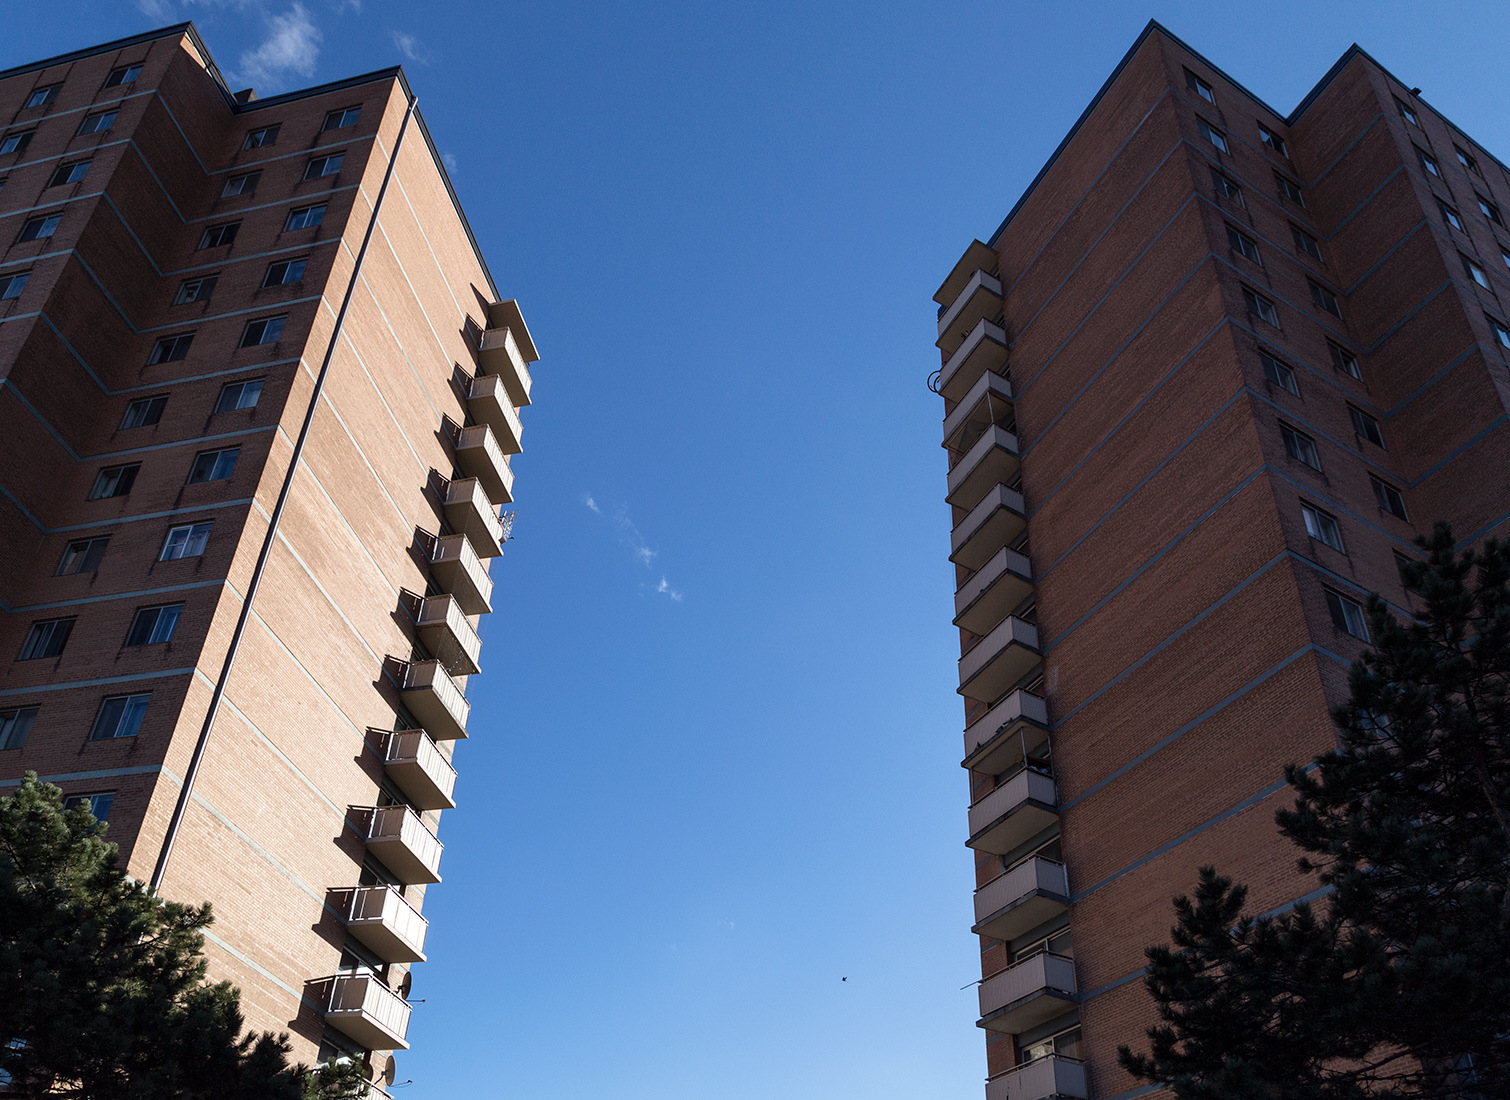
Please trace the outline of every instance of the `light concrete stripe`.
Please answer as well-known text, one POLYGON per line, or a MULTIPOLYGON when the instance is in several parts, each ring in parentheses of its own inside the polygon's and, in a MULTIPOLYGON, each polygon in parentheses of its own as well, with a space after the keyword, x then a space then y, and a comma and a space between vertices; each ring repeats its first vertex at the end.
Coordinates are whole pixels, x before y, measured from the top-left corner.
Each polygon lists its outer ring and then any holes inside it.
POLYGON ((52 683, 38 686, 0 689, 0 696, 10 696, 64 691, 72 689, 142 682, 187 675, 196 671, 191 667, 85 680, 52 683))
POLYGON ((256 735, 256 736, 303 785, 331 810, 343 823, 347 823, 346 811, 331 799, 300 769, 293 762, 243 711, 228 699, 225 704, 233 715, 256 735))
POLYGON ((323 1017, 326 1011, 326 1006, 312 1000, 283 981, 218 935, 211 928, 201 930, 204 937, 275 985, 283 991, 323 1017))
POLYGON ((160 597, 167 594, 203 588, 224 587, 239 601, 241 597, 225 579, 166 586, 156 588, 28 605, 9 606, 0 601, 0 609, 8 613, 20 613, 53 610, 118 600, 130 600, 160 597))
MULTIPOLYGON (((163 765, 142 765, 129 767, 108 769, 101 769, 51 774, 38 777, 41 782, 56 784, 120 778, 138 775, 152 774, 168 771, 163 765)), ((23 781, 19 778, 0 779, 0 787, 18 786, 23 781)))

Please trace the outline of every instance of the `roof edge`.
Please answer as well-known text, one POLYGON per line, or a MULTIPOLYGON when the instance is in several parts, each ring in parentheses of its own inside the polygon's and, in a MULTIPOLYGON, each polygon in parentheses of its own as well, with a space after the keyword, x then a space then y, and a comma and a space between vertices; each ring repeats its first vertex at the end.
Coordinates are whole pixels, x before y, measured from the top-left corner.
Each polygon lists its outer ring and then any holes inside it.
POLYGON ((140 33, 97 45, 69 52, 0 71, 0 79, 42 69, 96 55, 125 48, 132 45, 178 34, 188 33, 199 47, 204 47, 192 22, 183 22, 154 30, 140 33))

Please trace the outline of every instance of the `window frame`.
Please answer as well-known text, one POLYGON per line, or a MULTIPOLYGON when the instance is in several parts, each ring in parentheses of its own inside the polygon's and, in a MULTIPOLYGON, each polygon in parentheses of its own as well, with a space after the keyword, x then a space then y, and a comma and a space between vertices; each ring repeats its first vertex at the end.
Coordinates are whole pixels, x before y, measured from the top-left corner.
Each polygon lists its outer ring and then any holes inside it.
POLYGON ((111 537, 110 535, 70 540, 65 546, 65 550, 54 575, 59 576, 92 575, 97 573, 107 550, 111 537), (76 568, 70 568, 70 564, 76 564, 76 568))
POLYGON ((249 172, 227 177, 220 195, 222 199, 253 196, 262 174, 261 169, 249 172))
POLYGON ((156 426, 160 421, 169 395, 164 394, 132 400, 128 405, 118 430, 131 430, 142 427, 156 426), (135 423, 128 423, 132 416, 132 410, 140 407, 142 411, 141 418, 135 423))
POLYGON ((1283 137, 1269 128, 1260 121, 1258 125, 1260 136, 1260 143, 1282 158, 1289 160, 1287 146, 1283 137))
POLYGON ((1493 333, 1502 350, 1510 350, 1510 329, 1505 324, 1486 312, 1485 316, 1491 327, 1493 333))
POLYGON ((22 706, 0 709, 0 752, 23 748, 25 744, 40 708, 36 706, 22 706))
POLYGON ((174 525, 169 528, 157 560, 161 562, 183 560, 202 557, 206 549, 213 521, 204 521, 199 523, 174 525), (180 547, 181 552, 169 556, 169 551, 174 549, 174 538, 182 532, 180 547), (198 551, 192 550, 197 541, 198 551))
POLYGON ((1246 209, 1246 204, 1240 186, 1224 173, 1212 165, 1211 170, 1214 189, 1219 198, 1224 198, 1236 204, 1239 208, 1246 209))
POLYGON ((1225 223, 1227 232, 1229 247, 1256 265, 1262 267, 1262 262, 1259 247, 1256 241, 1230 223, 1225 223))
POLYGON ((1349 402, 1347 406, 1356 436, 1378 447, 1382 450, 1386 449, 1382 434, 1382 427, 1378 420, 1349 402))
POLYGON ((29 281, 32 271, 28 270, 7 275, 0 275, 0 301, 5 301, 18 299, 29 281))
POLYGON ((155 342, 147 363, 148 366, 185 360, 191 349, 195 333, 193 331, 161 337, 155 342))
POLYGON ((151 692, 107 696, 102 699, 87 740, 115 740, 138 736, 152 696, 151 692), (107 733, 107 716, 112 704, 121 704, 109 724, 107 733))
POLYGON ((87 499, 92 501, 128 496, 142 466, 140 462, 104 467, 100 469, 87 499))
POLYGON ((144 67, 144 62, 119 67, 113 70, 108 76, 102 87, 107 88, 123 86, 135 82, 144 67))
POLYGON ((241 151, 248 151, 254 149, 267 147, 275 144, 281 127, 281 123, 276 123, 271 125, 248 131, 241 147, 241 151))
POLYGON ((1242 288, 1245 303, 1249 313, 1276 328, 1281 328, 1276 304, 1270 299, 1244 284, 1242 288))
POLYGON ((74 136, 79 137, 108 133, 112 129, 118 114, 118 109, 113 108, 108 110, 94 112, 85 116, 74 136))
POLYGON ((213 411, 214 414, 256 409, 266 378, 258 378, 228 383, 223 385, 213 411), (241 404, 248 387, 256 387, 250 404, 241 404), (227 405, 227 398, 234 390, 235 394, 231 404, 227 405))
POLYGON ((61 222, 62 212, 55 214, 49 214, 37 215, 25 220, 15 243, 19 244, 48 239, 55 235, 57 229, 61 222))
POLYGON ((331 153, 326 153, 310 158, 303 173, 302 181, 309 181, 328 178, 338 175, 344 164, 346 150, 338 150, 331 153))
POLYGON ((307 255, 286 260, 278 260, 269 264, 259 289, 291 285, 302 281, 310 257, 307 255), (291 279, 286 277, 288 272, 295 264, 299 265, 296 277, 291 279), (281 276, 278 281, 272 281, 273 270, 282 267, 281 276))
POLYGON ((1291 221, 1292 239, 1298 252, 1306 255, 1320 263, 1325 263, 1320 247, 1318 239, 1295 223, 1291 221))
POLYGON ((1346 553, 1344 540, 1336 517, 1304 500, 1300 502, 1303 522, 1309 538, 1319 542, 1340 553, 1346 553))
POLYGON ((319 228, 323 223, 323 219, 328 206, 327 202, 291 209, 285 221, 284 232, 294 232, 319 228), (318 211, 318 216, 315 221, 297 225, 293 224, 296 219, 309 217, 318 211))
POLYGON ((355 126, 359 120, 362 108, 362 103, 327 112, 321 127, 321 133, 329 132, 335 130, 355 126), (346 118, 350 115, 349 122, 346 118))
POLYGON ((1466 228, 1457 209, 1438 197, 1437 204, 1444 223, 1460 232, 1466 233, 1466 228))
POLYGON ((1398 488, 1370 474, 1369 477, 1377 505, 1380 511, 1394 516, 1402 520, 1409 521, 1408 511, 1401 493, 1398 488))
POLYGON ((84 179, 92 162, 92 157, 58 164, 50 176, 44 189, 72 184, 80 182, 84 179), (74 169, 81 169, 77 176, 72 175, 74 169), (61 178, 65 173, 69 174, 67 178, 61 178))
POLYGON ((16 661, 53 659, 62 655, 77 620, 77 615, 59 618, 33 621, 30 625, 16 661))
POLYGON ((210 300, 218 280, 218 273, 184 280, 175 296, 173 305, 193 304, 210 300))
POLYGON ((25 152, 36 132, 36 126, 26 129, 0 133, 0 155, 19 155, 25 152), (6 145, 12 141, 16 142, 7 149, 6 145))
POLYGON ((1486 269, 1479 264, 1465 253, 1459 252, 1465 272, 1474 284, 1486 290, 1492 290, 1488 278, 1486 269))
POLYGON ((191 485, 206 484, 229 479, 233 476, 241 448, 239 445, 235 447, 214 449, 198 452, 195 456, 186 484, 191 485))
POLYGON ((1299 397, 1300 393, 1294 369, 1282 360, 1262 348, 1258 351, 1266 380, 1294 396, 1299 397))
POLYGON ((36 88, 35 87, 24 102, 21 109, 33 109, 46 106, 56 101, 62 86, 61 82, 36 88), (38 96, 43 96, 39 100, 38 96))
POLYGON ((121 648, 136 648, 151 645, 167 644, 171 642, 181 617, 184 604, 180 602, 174 604, 154 605, 138 608, 134 614, 125 640, 121 648), (165 629, 163 625, 166 612, 172 612, 165 629), (157 637, 166 629, 166 637, 157 637), (141 640, 132 641, 140 634, 141 640), (150 614, 150 621, 146 618, 150 614))
POLYGON ((1483 178, 1482 172, 1478 166, 1476 158, 1468 153, 1455 143, 1452 144, 1461 166, 1470 173, 1483 178))
POLYGON ((1413 126, 1417 129, 1422 129, 1419 118, 1414 109, 1408 106, 1397 96, 1393 97, 1398 110, 1403 120, 1409 125, 1413 126))
POLYGON ((1340 320, 1342 316, 1340 304, 1335 294, 1329 289, 1314 280, 1308 279, 1307 281, 1313 305, 1340 320))
POLYGON ((63 798, 61 808, 65 811, 85 804, 88 811, 98 823, 106 821, 118 791, 105 791, 82 794, 67 795, 63 798))
POLYGON ((1475 190, 1475 197, 1482 213, 1488 221, 1502 228, 1506 227, 1505 222, 1498 205, 1475 190))
POLYGON ((239 231, 240 220, 228 223, 222 223, 206 227, 196 251, 212 248, 227 247, 234 243, 239 231))
POLYGON ((1356 355, 1329 339, 1327 343, 1334 369, 1358 381, 1362 381, 1361 372, 1356 355))
POLYGON ((1197 115, 1196 119, 1199 133, 1215 148, 1223 154, 1231 155, 1230 143, 1225 132, 1207 121, 1204 117, 1197 115))
POLYGON ((1440 165, 1435 157, 1412 142, 1412 146, 1416 153, 1421 167, 1427 174, 1439 180, 1445 180, 1440 165))
POLYGON ((1279 195, 1282 201, 1288 201, 1292 202, 1301 209, 1306 209, 1304 194, 1300 184, 1282 173, 1275 169, 1273 174, 1278 186, 1279 195))
POLYGON ((1296 461, 1300 462, 1319 474, 1323 472, 1320 456, 1314 438, 1283 421, 1279 421, 1279 428, 1287 456, 1296 461))
POLYGON ((277 343, 286 327, 288 315, 284 314, 270 317, 260 318, 247 322, 237 346, 238 350, 246 348, 264 346, 277 343), (268 338, 268 331, 272 331, 272 336, 268 338))
POLYGON ((1213 86, 1186 67, 1184 70, 1187 88, 1201 99, 1214 107, 1216 103, 1213 86))
POLYGON ((1366 643, 1371 641, 1366 612, 1361 603, 1327 586, 1322 586, 1334 628, 1339 631, 1366 643))

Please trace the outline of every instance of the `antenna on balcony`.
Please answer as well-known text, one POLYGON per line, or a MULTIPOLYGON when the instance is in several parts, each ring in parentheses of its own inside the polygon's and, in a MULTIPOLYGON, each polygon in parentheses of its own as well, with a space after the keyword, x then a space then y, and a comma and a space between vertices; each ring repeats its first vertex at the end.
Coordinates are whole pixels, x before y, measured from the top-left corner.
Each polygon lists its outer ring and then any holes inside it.
POLYGON ((504 512, 500 515, 501 531, 500 543, 508 541, 512 538, 512 531, 516 517, 517 511, 504 512))

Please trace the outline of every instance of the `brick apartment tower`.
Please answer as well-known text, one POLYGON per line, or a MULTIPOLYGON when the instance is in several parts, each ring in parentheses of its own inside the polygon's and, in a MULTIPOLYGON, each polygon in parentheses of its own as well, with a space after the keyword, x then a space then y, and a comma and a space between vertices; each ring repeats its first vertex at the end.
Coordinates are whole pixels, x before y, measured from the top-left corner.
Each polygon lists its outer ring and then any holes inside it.
POLYGON ((0 72, 0 646, 0 792, 32 769, 106 816, 129 872, 175 900, 214 902, 210 973, 240 986, 250 1028, 291 1031, 298 1060, 354 1055, 381 1071, 405 1044, 411 964, 424 959, 423 895, 439 878, 438 812, 453 805, 452 746, 467 733, 466 675, 478 672, 478 616, 491 610, 488 560, 501 554, 521 423, 536 352, 515 301, 501 299, 399 68, 266 99, 231 93, 192 25, 186 24, 0 72))
POLYGON ((982 970, 979 1025, 986 1033, 989 1100, 1145 1095, 1115 1061, 1119 1043, 1143 1049, 1156 1013, 1141 983, 1144 946, 1168 941, 1172 895, 1191 890, 1204 863, 1249 884, 1252 912, 1282 910, 1312 890, 1272 819, 1291 800, 1281 769, 1335 745, 1329 710, 1346 699, 1346 668, 1365 643, 1360 605, 1369 591, 1407 608, 1396 565, 1439 517, 1467 544, 1498 533, 1510 513, 1510 331, 1510 171, 1355 45, 1288 117, 1277 113, 1157 24, 1149 25, 990 242, 973 242, 937 293, 942 368, 931 384, 943 396, 965 735, 982 970))

